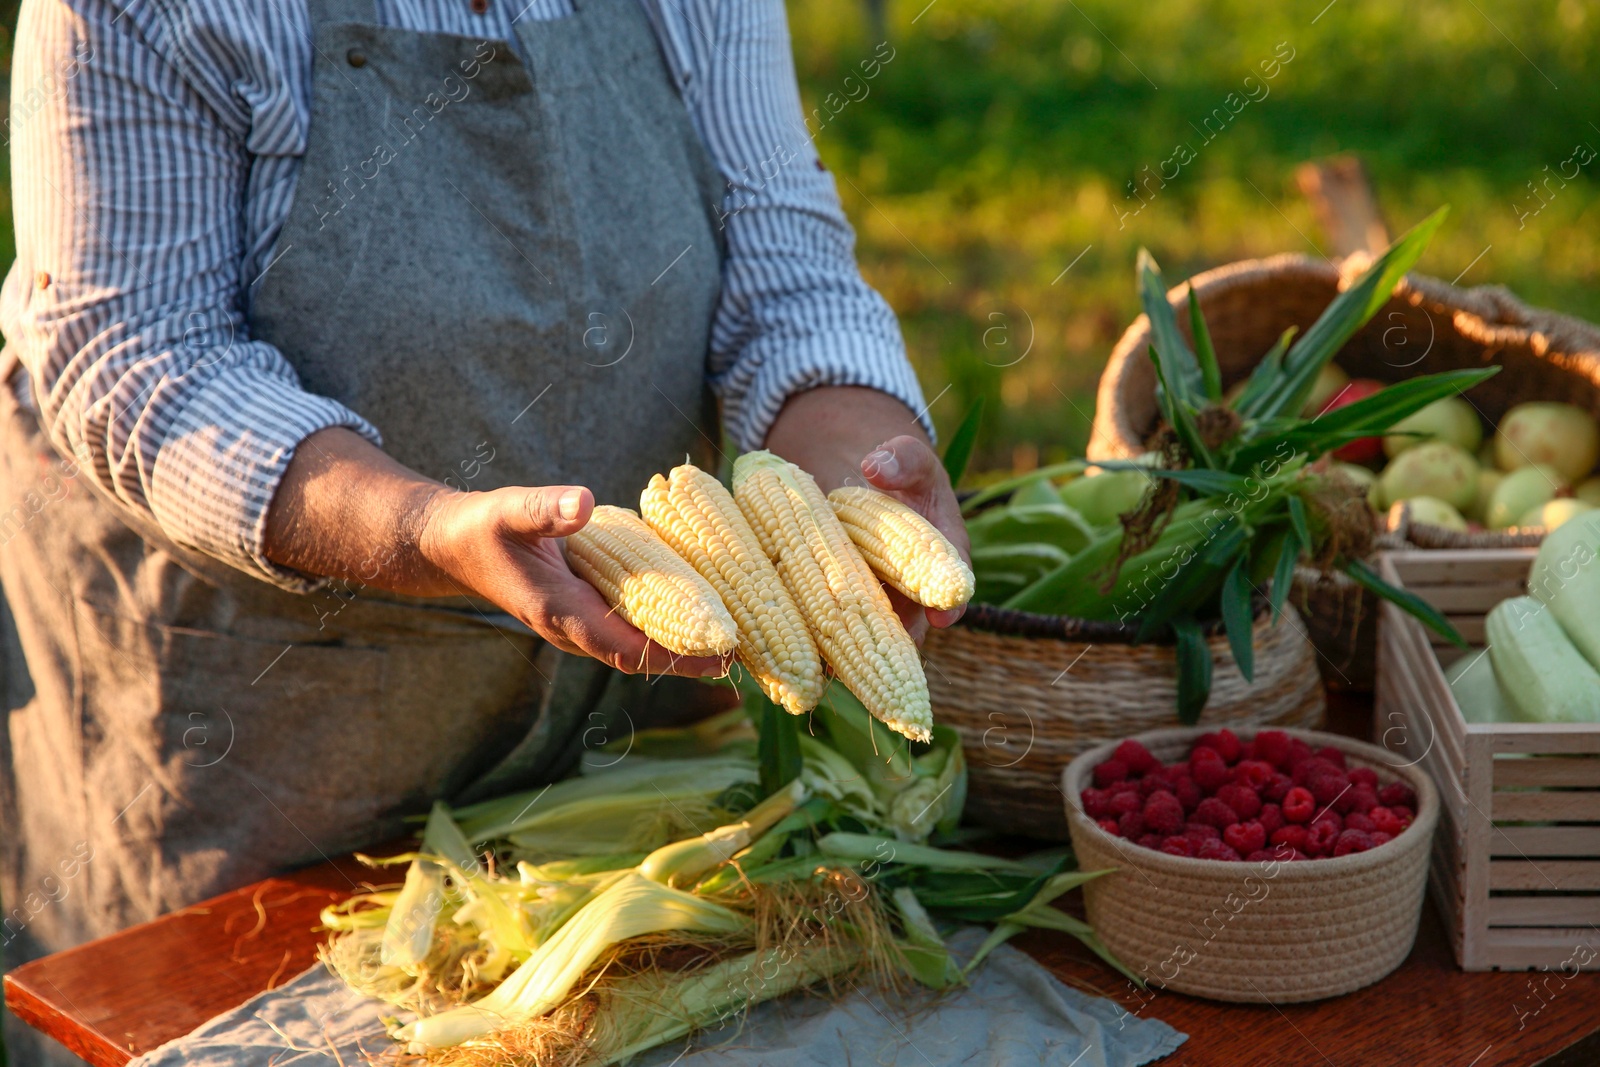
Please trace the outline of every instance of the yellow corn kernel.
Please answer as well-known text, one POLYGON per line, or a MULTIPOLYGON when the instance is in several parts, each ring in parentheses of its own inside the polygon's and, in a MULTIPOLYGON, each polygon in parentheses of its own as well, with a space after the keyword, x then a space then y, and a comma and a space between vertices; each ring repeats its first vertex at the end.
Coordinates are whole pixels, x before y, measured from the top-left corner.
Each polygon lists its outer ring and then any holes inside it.
POLYGON ((876 573, 910 599, 923 606, 941 610, 957 608, 970 600, 974 590, 974 575, 954 546, 931 522, 899 500, 872 489, 861 487, 841 487, 830 493, 828 498, 847 534, 876 573))
POLYGON ((871 713, 895 731, 923 742, 931 738, 932 719, 927 685, 915 644, 898 618, 876 576, 846 534, 829 503, 810 475, 766 451, 743 454, 734 465, 734 497, 800 609, 830 667, 871 713))
POLYGON ((715 591, 631 510, 609 505, 596 506, 587 525, 567 539, 567 559, 574 572, 594 586, 619 615, 668 651, 681 655, 718 656, 732 652, 739 640, 734 622, 715 591))
POLYGON ((656 474, 641 495, 640 513, 662 540, 691 565, 719 595, 737 625, 739 658, 770 699, 797 715, 809 711, 819 702, 824 686, 822 661, 804 618, 731 494, 715 477, 691 464, 676 466, 666 478, 656 474))

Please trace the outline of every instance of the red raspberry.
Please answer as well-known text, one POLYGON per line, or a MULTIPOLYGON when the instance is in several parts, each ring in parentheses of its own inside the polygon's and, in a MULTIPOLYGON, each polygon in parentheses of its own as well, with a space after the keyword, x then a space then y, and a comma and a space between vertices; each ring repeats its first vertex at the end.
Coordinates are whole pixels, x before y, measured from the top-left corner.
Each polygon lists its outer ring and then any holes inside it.
POLYGON ((1343 856, 1351 853, 1367 851, 1373 847, 1372 837, 1367 832, 1356 829, 1347 829, 1339 834, 1333 849, 1333 856, 1343 856))
POLYGON ((1113 752, 1112 758, 1120 761, 1132 774, 1139 775, 1147 774, 1159 768, 1161 764, 1139 740, 1128 739, 1121 742, 1113 752))
POLYGON ((1132 812, 1141 812, 1144 802, 1137 792, 1120 792, 1111 794, 1108 803, 1113 815, 1118 816, 1132 812))
POLYGON ((1118 823, 1120 835, 1131 840, 1136 840, 1144 834, 1145 829, 1141 812, 1134 811, 1122 814, 1118 819, 1118 823))
POLYGON ((1164 790, 1170 791, 1169 783, 1159 776, 1154 774, 1146 776, 1139 780, 1139 792, 1141 796, 1147 798, 1157 791, 1164 790))
POLYGON ((1159 851, 1166 839, 1162 834, 1148 832, 1139 836, 1136 842, 1139 846, 1153 850, 1159 851))
POLYGON ((1286 820, 1291 823, 1307 823, 1316 812, 1315 798, 1307 789, 1297 786, 1290 789, 1282 800, 1281 809, 1286 820))
POLYGON ((1308 832, 1305 826, 1290 824, 1270 833, 1270 841, 1275 846, 1285 846, 1299 850, 1305 850, 1308 838, 1308 832))
POLYGON ((1221 840, 1221 832, 1218 828, 1210 824, 1195 822, 1190 822, 1185 825, 1184 835, 1198 843, 1205 840, 1221 840))
POLYGON ((1293 781, 1287 774, 1277 773, 1261 790, 1261 795, 1264 800, 1276 803, 1281 803, 1288 792, 1293 786, 1293 781))
POLYGON ((1260 849, 1251 853, 1245 857, 1246 861, 1251 862, 1272 862, 1282 858, 1275 852, 1265 849, 1260 849))
POLYGON ((1260 822, 1252 820, 1231 825, 1223 832, 1223 841, 1229 846, 1242 855, 1248 854, 1264 847, 1267 841, 1267 832, 1260 822))
POLYGON ((1371 788, 1375 794, 1379 787, 1377 775, 1371 768, 1359 767, 1348 771, 1347 775, 1351 782, 1359 786, 1366 786, 1371 788))
POLYGON ((1129 776, 1129 769, 1125 763, 1113 757, 1102 762, 1094 768, 1093 773, 1095 784, 1101 788, 1105 788, 1116 782, 1125 781, 1129 776))
POLYGON ((1307 844, 1305 850, 1310 856, 1327 856, 1342 831, 1335 824, 1329 821, 1318 821, 1313 823, 1308 833, 1307 844))
POLYGON ((1090 818, 1097 820, 1107 818, 1112 814, 1109 795, 1104 791, 1090 787, 1082 791, 1081 798, 1083 810, 1090 818))
POLYGON ((1225 763, 1216 751, 1210 748, 1201 748, 1196 750, 1190 761, 1191 774, 1194 781, 1206 792, 1212 792, 1228 782, 1230 773, 1225 763))
POLYGON ((1259 813, 1262 805, 1259 795, 1252 789, 1242 784, 1228 784, 1217 790, 1216 798, 1227 804, 1241 820, 1252 819, 1259 813))
POLYGON ((1123 792, 1139 793, 1140 787, 1140 781, 1131 778, 1116 782, 1107 787, 1106 791, 1111 794, 1115 794, 1123 792))
POLYGON ((1252 743, 1253 758, 1270 764, 1279 771, 1288 769, 1291 749, 1291 738, 1285 733, 1278 730, 1262 730, 1257 733, 1252 743))
POLYGON ((1403 825, 1408 826, 1414 819, 1414 813, 1412 809, 1404 805, 1391 805, 1390 809, 1400 820, 1403 825))
POLYGON ((1331 746, 1326 746, 1315 751, 1315 755, 1333 764, 1342 770, 1346 768, 1346 761, 1343 752, 1331 746))
POLYGON ((1225 802, 1215 797, 1202 799, 1194 812, 1192 821, 1207 823, 1221 830, 1239 820, 1236 812, 1225 802))
POLYGON ((1176 780, 1174 792, 1186 812, 1191 811, 1200 803, 1204 796, 1204 792, 1198 783, 1191 777, 1187 775, 1183 775, 1176 780))
POLYGON ((1168 854, 1189 857, 1193 857, 1196 852, 1196 843, 1189 838, 1181 835, 1167 837, 1159 850, 1168 854))
POLYGON ((1288 762, 1290 770, 1301 761, 1311 758, 1313 754, 1309 745, 1303 739, 1290 737, 1290 749, 1288 762))
POLYGON ((1373 847, 1377 847, 1390 841, 1393 840, 1393 836, 1387 832, 1379 831, 1375 831, 1370 834, 1373 842, 1373 847))
POLYGON ((1196 852, 1196 857, 1202 859, 1237 861, 1242 859, 1236 850, 1220 841, 1208 840, 1199 847, 1196 852))
POLYGON ((1233 781, 1258 792, 1273 778, 1276 773, 1271 764, 1257 760, 1243 760, 1234 768, 1233 781))
POLYGON ((1347 777, 1341 772, 1330 772, 1315 776, 1306 785, 1319 805, 1331 805, 1351 788, 1347 777))
POLYGON ((1355 784, 1352 778, 1352 787, 1335 805, 1335 809, 1342 813, 1351 812, 1366 813, 1378 805, 1376 793, 1370 786, 1355 784))
POLYGON ((1294 850, 1288 858, 1289 860, 1300 861, 1309 860, 1313 858, 1312 856, 1299 850, 1294 850))
POLYGON ((1243 746, 1238 737, 1230 729, 1224 728, 1216 732, 1202 735, 1195 743, 1196 748, 1206 747, 1215 750, 1230 765, 1236 763, 1243 755, 1243 746))
POLYGON ((1414 810, 1416 806, 1416 797, 1414 792, 1408 784, 1402 781, 1396 781, 1381 788, 1378 792, 1379 803, 1392 808, 1403 806, 1414 810))
POLYGON ((1262 825, 1269 835, 1286 824, 1279 804, 1268 803, 1262 805, 1261 809, 1256 818, 1262 825))
POLYGON ((1185 814, 1181 804, 1173 793, 1163 790, 1158 790, 1147 799, 1142 813, 1145 825, 1152 831, 1168 836, 1180 833, 1185 823, 1185 814))
POLYGON ((1405 824, 1390 808, 1379 806, 1373 808, 1367 813, 1367 817, 1375 831, 1387 834, 1391 836, 1396 836, 1404 830, 1405 824))
POLYGON ((1342 817, 1330 810, 1318 811, 1311 824, 1313 827, 1320 823, 1327 823, 1333 826, 1336 831, 1344 829, 1344 823, 1342 817))
POLYGON ((1120 829, 1118 823, 1111 819, 1101 819, 1096 822, 1100 829, 1114 836, 1120 836, 1120 829))
POLYGON ((1294 764, 1290 773, 1296 785, 1307 786, 1312 778, 1327 773, 1337 772, 1338 768, 1326 761, 1316 757, 1309 757, 1294 764))
POLYGON ((1376 826, 1371 818, 1365 813, 1358 811, 1353 811, 1343 816, 1345 830, 1359 830, 1370 834, 1376 830, 1376 826))

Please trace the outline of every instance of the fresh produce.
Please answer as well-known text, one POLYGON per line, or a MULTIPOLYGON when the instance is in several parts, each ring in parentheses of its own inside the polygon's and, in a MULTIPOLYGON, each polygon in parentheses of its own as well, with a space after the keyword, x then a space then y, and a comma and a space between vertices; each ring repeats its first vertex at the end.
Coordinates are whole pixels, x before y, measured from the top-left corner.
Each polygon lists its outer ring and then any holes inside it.
POLYGON ((1475 409, 1467 402, 1459 397, 1446 397, 1395 423, 1393 434, 1386 435, 1383 441, 1384 452, 1392 459, 1408 449, 1431 440, 1438 440, 1453 444, 1469 453, 1475 453, 1481 445, 1483 436, 1482 425, 1475 409))
POLYGON ((1565 486, 1565 482, 1554 468, 1542 465, 1522 467, 1507 474, 1498 482, 1483 513, 1486 524, 1492 528, 1501 529, 1516 525, 1523 516, 1556 496, 1565 486))
POLYGON ((1577 499, 1568 497, 1554 499, 1529 511, 1520 518, 1516 525, 1523 527, 1542 527, 1548 530, 1554 530, 1576 516, 1592 510, 1593 506, 1577 499))
POLYGON ((1262 730, 1245 744, 1229 729, 1201 735, 1185 759, 1164 766, 1135 738, 1121 742, 1111 757, 1094 768, 1094 784, 1080 793, 1081 808, 1103 831, 1169 855, 1223 861, 1308 860, 1338 857, 1383 846, 1404 831, 1415 818, 1418 800, 1408 784, 1398 780, 1383 784, 1371 768, 1348 768, 1343 752, 1331 747, 1313 751, 1306 742, 1277 730, 1262 730))
POLYGON ((665 479, 657 473, 641 495, 640 513, 661 538, 712 586, 738 626, 738 658, 769 698, 799 715, 815 707, 823 692, 824 681, 821 657, 801 612, 730 493, 716 478, 691 464, 676 466, 665 479))
POLYGON ((953 609, 968 602, 973 594, 974 575, 953 545, 924 517, 901 502, 875 490, 859 487, 840 487, 827 497, 850 539, 880 577, 916 603, 937 609, 953 609))
POLYGON ((1600 671, 1600 557, 1600 509, 1576 516, 1551 532, 1540 545, 1528 582, 1529 592, 1543 603, 1590 665, 1600 671))
POLYGON ((1600 722, 1600 675, 1574 644, 1551 609, 1533 596, 1520 596, 1504 600, 1488 613, 1485 623, 1487 645, 1495 674, 1516 718, 1531 722, 1600 722))
POLYGON ((1498 465, 1507 472, 1530 465, 1539 464, 1554 468, 1568 484, 1579 482, 1589 475, 1600 456, 1600 426, 1590 414, 1570 404, 1540 401, 1519 404, 1509 410, 1500 420, 1495 437, 1495 452, 1498 465))
POLYGON ((1446 670, 1446 677, 1465 720, 1470 723, 1512 722, 1517 719, 1496 678, 1488 652, 1465 654, 1446 670))
POLYGON ((1379 480, 1385 500, 1391 504, 1421 496, 1429 496, 1443 501, 1458 511, 1471 505, 1476 495, 1478 467, 1471 454, 1456 445, 1441 441, 1430 441, 1405 450, 1383 470, 1379 480))
POLYGON ((932 721, 928 690, 916 646, 902 625, 875 574, 850 539, 828 501, 809 474, 767 451, 742 454, 733 465, 733 495, 794 598, 829 667, 874 715, 897 732, 918 741, 929 740, 932 721))
POLYGON ((567 556, 573 571, 597 589, 618 614, 667 650, 681 655, 718 656, 732 652, 739 642, 735 623, 717 593, 633 511, 610 505, 598 505, 585 527, 567 539, 567 556))
MULTIPOLYGON (((1373 379, 1355 379, 1350 381, 1331 396, 1315 413, 1319 416, 1375 395, 1384 389, 1384 383, 1373 379)), ((1354 464, 1370 463, 1382 457, 1383 439, 1375 435, 1352 440, 1334 450, 1335 457, 1342 461, 1354 464)))
MULTIPOLYGON (((1300 412, 1302 416, 1309 417, 1317 415, 1325 409, 1332 398, 1341 393, 1350 382, 1348 374, 1337 364, 1330 361, 1321 370, 1300 412)), ((1241 392, 1245 383, 1241 382, 1237 387, 1241 392)))
POLYGON ((1477 487, 1473 502, 1466 514, 1471 519, 1481 523, 1485 521, 1489 505, 1496 490, 1505 477, 1505 473, 1491 467, 1480 467, 1477 479, 1477 487))
POLYGON ((1143 498, 1150 483, 1150 476, 1138 470, 1097 470, 1086 476, 1078 478, 1064 485, 1059 492, 1061 502, 1074 510, 1092 526, 1101 527, 1115 524, 1122 515, 1135 509, 1143 498))
POLYGON ((1466 520, 1456 509, 1444 501, 1428 496, 1416 496, 1403 501, 1398 501, 1390 510, 1390 527, 1396 526, 1399 520, 1399 510, 1409 506, 1412 521, 1465 532, 1468 528, 1466 520))

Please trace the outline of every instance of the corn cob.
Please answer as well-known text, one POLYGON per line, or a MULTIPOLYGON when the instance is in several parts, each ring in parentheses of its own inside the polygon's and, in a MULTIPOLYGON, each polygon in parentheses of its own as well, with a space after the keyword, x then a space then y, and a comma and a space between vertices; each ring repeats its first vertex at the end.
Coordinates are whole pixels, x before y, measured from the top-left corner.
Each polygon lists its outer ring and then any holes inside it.
POLYGON ((735 649, 739 637, 734 622, 715 591, 631 510, 609 505, 596 506, 587 525, 567 539, 567 555, 572 570, 595 587, 620 616, 667 650, 680 655, 721 656, 735 649))
POLYGON ((847 536, 827 500, 810 475, 764 450, 740 456, 734 466, 734 497, 800 609, 834 673, 873 715, 897 732, 915 740, 930 740, 932 720, 927 685, 914 642, 901 624, 876 576, 847 536))
POLYGON ((821 657, 799 609, 730 493, 715 477, 688 463, 674 468, 666 479, 656 474, 641 495, 640 512, 657 534, 701 575, 719 595, 735 621, 739 637, 739 658, 770 699, 797 715, 815 708, 824 688, 821 657))
POLYGON ((878 576, 920 605, 937 609, 952 609, 966 603, 974 592, 974 575, 953 544, 930 522, 905 504, 873 489, 847 486, 836 489, 827 497, 846 532, 878 576))

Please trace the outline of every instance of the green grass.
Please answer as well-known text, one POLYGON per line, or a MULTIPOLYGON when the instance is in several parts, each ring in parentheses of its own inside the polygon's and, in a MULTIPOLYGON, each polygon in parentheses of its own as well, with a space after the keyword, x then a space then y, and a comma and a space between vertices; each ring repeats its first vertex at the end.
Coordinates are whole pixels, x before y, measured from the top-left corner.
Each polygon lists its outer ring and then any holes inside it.
MULTIPOLYGON (((1325 240, 1293 186, 1293 169, 1303 160, 1350 150, 1365 158, 1395 233, 1446 202, 1454 211, 1419 268, 1449 281, 1488 248, 1460 284, 1502 283, 1532 302, 1600 321, 1600 208, 1595 201, 1597 159, 1520 230, 1513 204, 1583 141, 1600 150, 1600 99, 1591 56, 1600 42, 1600 7, 1576 0, 1534 5, 1505 0, 1431 0, 1405 5, 1339 0, 1315 19, 1327 2, 964 0, 894 0, 888 31, 896 55, 817 135, 857 231, 863 271, 898 311, 925 390, 938 425, 949 434, 975 395, 990 401, 973 468, 1007 468, 1082 450, 1100 368, 1121 330, 1137 313, 1132 263, 1139 244, 1148 245, 1172 280, 1228 261, 1288 251, 1316 254, 1325 240), (1283 41, 1294 56, 1209 144, 1193 127, 1236 92, 1283 41), (1149 177, 1182 141, 1197 154, 1135 217, 1128 183, 1149 177)), ((856 0, 793 0, 789 8, 807 111, 863 88, 845 80, 876 45, 856 0)))

